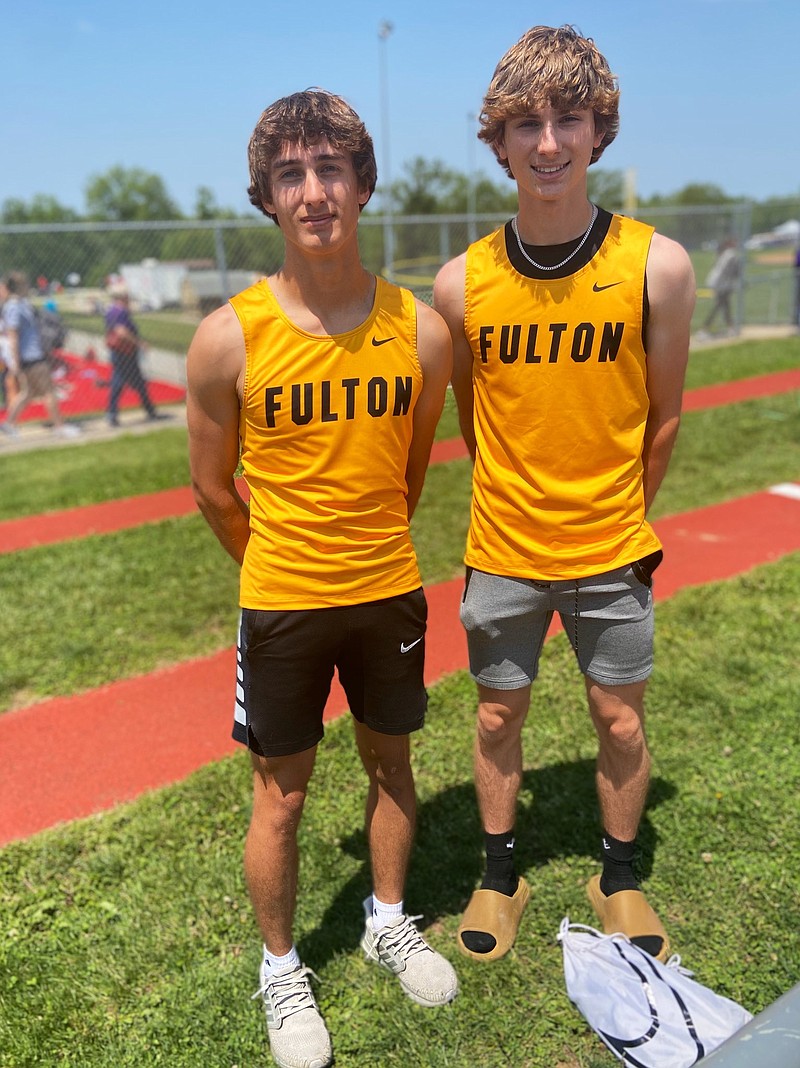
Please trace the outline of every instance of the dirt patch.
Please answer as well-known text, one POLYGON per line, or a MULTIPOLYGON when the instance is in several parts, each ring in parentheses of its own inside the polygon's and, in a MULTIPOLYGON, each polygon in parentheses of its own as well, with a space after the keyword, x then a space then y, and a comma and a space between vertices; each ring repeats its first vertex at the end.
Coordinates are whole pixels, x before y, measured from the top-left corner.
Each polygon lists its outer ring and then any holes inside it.
POLYGON ((791 265, 794 261, 794 254, 792 250, 787 249, 762 252, 755 256, 755 262, 759 264, 768 265, 791 265))

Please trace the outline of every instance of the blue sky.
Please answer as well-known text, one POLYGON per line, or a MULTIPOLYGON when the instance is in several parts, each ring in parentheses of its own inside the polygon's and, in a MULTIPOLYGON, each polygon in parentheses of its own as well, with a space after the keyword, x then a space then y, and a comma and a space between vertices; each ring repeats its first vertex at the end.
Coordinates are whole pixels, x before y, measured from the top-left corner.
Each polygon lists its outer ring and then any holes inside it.
POLYGON ((603 158, 603 167, 635 171, 640 196, 672 192, 691 181, 714 182, 730 194, 760 198, 800 194, 800 4, 795 0, 653 0, 475 3, 468 0, 309 0, 294 4, 244 0, 232 5, 144 0, 126 6, 91 1, 15 3, 2 19, 0 73, 5 99, 0 114, 0 201, 46 193, 81 211, 87 179, 118 164, 158 173, 183 211, 192 211, 198 186, 210 187, 221 205, 246 210, 246 144, 262 109, 279 96, 316 84, 343 94, 358 111, 374 136, 381 178, 401 176, 403 163, 418 155, 464 171, 479 170, 501 183, 507 181, 485 146, 474 139, 474 116, 498 58, 531 25, 572 23, 597 42, 621 80, 621 134, 603 158), (381 56, 387 73, 388 133, 385 137, 380 84, 381 56), (381 45, 377 29, 384 18, 394 24, 391 36, 381 45))

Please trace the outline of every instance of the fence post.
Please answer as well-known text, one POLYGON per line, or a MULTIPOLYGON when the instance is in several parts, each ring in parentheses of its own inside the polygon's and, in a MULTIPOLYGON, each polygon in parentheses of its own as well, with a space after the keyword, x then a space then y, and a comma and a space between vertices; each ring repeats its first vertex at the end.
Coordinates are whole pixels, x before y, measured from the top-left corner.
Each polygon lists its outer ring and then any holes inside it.
POLYGON ((214 228, 214 236, 217 268, 220 275, 220 286, 223 303, 230 298, 231 294, 228 281, 227 266, 223 234, 221 226, 217 223, 214 228))

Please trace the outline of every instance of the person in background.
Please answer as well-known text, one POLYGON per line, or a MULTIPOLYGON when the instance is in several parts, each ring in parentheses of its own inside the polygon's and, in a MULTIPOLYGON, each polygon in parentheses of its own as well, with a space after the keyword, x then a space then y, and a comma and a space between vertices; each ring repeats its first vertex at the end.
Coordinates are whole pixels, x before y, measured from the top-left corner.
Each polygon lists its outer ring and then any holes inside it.
POLYGON ((316 88, 280 99, 264 111, 249 142, 250 200, 280 226, 285 259, 276 272, 233 298, 201 323, 187 357, 190 464, 196 501, 219 541, 242 569, 234 737, 252 753, 254 803, 245 848, 245 875, 264 945, 259 985, 273 1058, 284 1068, 330 1064, 332 1043, 294 941, 293 924, 298 884, 298 830, 323 726, 323 713, 335 669, 348 698, 361 762, 367 776, 366 831, 372 870, 372 892, 364 902, 363 949, 367 958, 396 976, 404 992, 421 1006, 440 1007, 455 998, 459 984, 452 964, 428 945, 403 904, 417 808, 409 736, 423 725, 427 701, 423 678, 427 607, 408 527, 422 486, 452 366, 450 337, 441 317, 410 294, 366 270, 358 248, 358 216, 374 190, 377 174, 371 138, 357 114, 339 97, 316 88), (239 494, 234 479, 240 460, 250 493, 249 506, 239 494))
POLYGON ((115 427, 119 426, 119 399, 126 386, 137 392, 148 419, 155 420, 161 417, 150 397, 148 385, 141 369, 140 361, 143 345, 138 328, 131 314, 129 292, 124 283, 116 282, 109 287, 110 304, 105 313, 106 344, 108 348, 112 370, 107 417, 110 426, 115 427))
POLYGON ((717 316, 721 315, 727 334, 732 335, 737 332, 735 319, 732 307, 732 300, 740 285, 742 270, 742 258, 735 238, 729 238, 720 243, 717 257, 706 279, 706 286, 713 291, 713 302, 702 328, 701 335, 710 335, 717 316))
POLYGON ((478 697, 475 778, 486 856, 485 877, 466 908, 458 933, 459 948, 473 959, 493 962, 509 952, 530 891, 514 865, 515 826, 523 766, 522 735, 542 647, 553 613, 558 611, 584 679, 588 707, 598 740, 596 783, 601 819, 602 872, 590 879, 586 892, 606 931, 622 931, 660 960, 669 954, 668 934, 639 887, 634 867, 637 834, 649 785, 650 759, 644 728, 644 694, 653 665, 653 573, 663 555, 658 537, 646 518, 668 465, 678 428, 696 285, 687 251, 641 222, 607 212, 587 198, 588 169, 616 137, 619 122, 617 82, 601 52, 571 26, 531 28, 499 62, 482 105, 480 134, 518 190, 518 215, 441 269, 434 288, 435 305, 449 323, 454 344, 453 384, 462 432, 474 460, 472 507, 466 555, 467 575, 461 610, 478 697))
POLYGON ((18 419, 31 400, 42 399, 46 404, 53 433, 65 437, 75 437, 81 432, 77 426, 65 422, 60 409, 49 361, 43 346, 37 315, 27 296, 28 284, 23 272, 11 272, 0 284, 0 295, 2 326, 6 342, 6 360, 17 385, 18 392, 8 407, 4 431, 11 437, 18 436, 18 419))

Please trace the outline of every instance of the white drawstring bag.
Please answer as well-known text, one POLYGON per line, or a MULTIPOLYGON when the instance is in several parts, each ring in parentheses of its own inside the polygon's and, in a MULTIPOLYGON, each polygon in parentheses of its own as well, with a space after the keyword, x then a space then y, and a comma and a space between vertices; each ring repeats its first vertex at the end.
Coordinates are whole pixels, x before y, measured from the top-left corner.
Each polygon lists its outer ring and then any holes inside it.
POLYGON ((567 995, 608 1048, 626 1065, 636 1068, 690 1068, 751 1020, 753 1016, 739 1005, 693 980, 676 954, 663 964, 633 944, 622 934, 605 935, 591 927, 570 923, 567 916, 561 922, 558 939, 562 944, 567 995))

